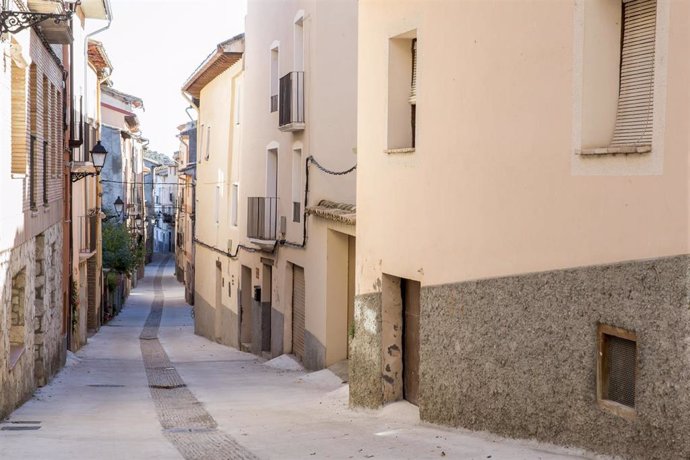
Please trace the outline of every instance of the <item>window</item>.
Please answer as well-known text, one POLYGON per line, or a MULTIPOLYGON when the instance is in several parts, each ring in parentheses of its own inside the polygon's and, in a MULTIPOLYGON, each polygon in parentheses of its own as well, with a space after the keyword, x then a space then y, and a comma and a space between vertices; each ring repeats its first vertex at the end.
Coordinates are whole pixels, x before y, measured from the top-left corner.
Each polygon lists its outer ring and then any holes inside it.
POLYGON ((581 105, 576 103, 576 114, 580 117, 575 126, 580 145, 576 147, 577 153, 587 154, 634 153, 647 153, 651 151, 652 137, 654 125, 654 101, 657 13, 657 0, 612 0, 604 1, 582 2, 582 29, 577 33, 582 35, 582 50, 576 53, 582 60, 576 59, 576 73, 581 72, 581 105))
POLYGON ((389 42, 388 91, 388 136, 387 149, 388 153, 401 153, 414 151, 416 144, 416 124, 417 114, 416 110, 417 82, 417 46, 416 31, 411 31, 404 34, 391 38, 389 42))
POLYGON ((280 79, 279 72, 279 49, 277 44, 275 44, 271 47, 270 78, 270 111, 275 113, 278 109, 279 80, 280 79))
POLYGON ((26 71, 24 67, 20 67, 13 59, 11 66, 11 93, 12 117, 11 122, 12 130, 11 134, 12 144, 11 173, 16 176, 25 177, 27 170, 27 158, 28 152, 27 135, 27 123, 28 117, 27 110, 26 71))
POLYGON ((234 227, 238 225, 238 213, 239 191, 239 183, 233 183, 231 193, 231 223, 234 227))
POLYGON ((637 372, 637 360, 636 333, 608 325, 599 324, 598 331, 597 397, 599 406, 621 416, 630 418, 635 416, 635 391, 637 372))
POLYGON ((302 164, 302 153, 301 149, 293 149, 292 170, 292 190, 293 212, 293 222, 298 223, 301 221, 301 201, 302 187, 301 178, 302 164))
POLYGON ((293 44, 294 48, 294 71, 304 71, 304 30, 303 26, 304 16, 304 12, 301 11, 297 13, 294 24, 294 40, 293 44))
POLYGON ((42 169, 42 182, 43 202, 44 206, 48 205, 48 181, 50 160, 49 151, 49 140, 51 136, 51 120, 50 116, 52 107, 50 106, 51 100, 49 90, 49 85, 47 77, 44 74, 42 82, 42 99, 43 103, 42 107, 43 123, 42 158, 43 156, 42 169))
POLYGON ((656 0, 623 0, 623 18, 622 31, 618 106, 615 127, 611 147, 647 145, 651 147, 652 137, 654 74, 656 18, 656 0))

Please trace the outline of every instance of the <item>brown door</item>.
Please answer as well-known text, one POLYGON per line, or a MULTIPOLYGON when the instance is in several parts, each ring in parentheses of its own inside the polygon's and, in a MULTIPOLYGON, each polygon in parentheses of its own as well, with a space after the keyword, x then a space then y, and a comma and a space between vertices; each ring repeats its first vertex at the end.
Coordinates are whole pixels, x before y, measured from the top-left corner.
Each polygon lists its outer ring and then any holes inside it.
POLYGON ((292 346, 293 352, 300 360, 303 359, 304 353, 305 310, 305 286, 304 269, 296 265, 293 265, 293 275, 292 322, 292 346))
POLYGON ((403 390, 404 399, 417 406, 419 387, 419 327, 420 305, 420 282, 402 279, 401 284, 403 307, 403 390))
POLYGON ((252 338, 252 272, 250 267, 242 266, 240 285, 241 289, 239 298, 240 302, 240 342, 243 344, 251 344, 252 338))

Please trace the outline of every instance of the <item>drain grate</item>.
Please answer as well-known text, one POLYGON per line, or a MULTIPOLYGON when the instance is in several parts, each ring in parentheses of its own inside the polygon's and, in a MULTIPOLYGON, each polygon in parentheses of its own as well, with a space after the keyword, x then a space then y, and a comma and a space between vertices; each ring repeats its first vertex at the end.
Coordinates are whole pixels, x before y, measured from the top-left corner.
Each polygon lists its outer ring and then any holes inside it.
POLYGON ((89 384, 88 387, 103 388, 120 388, 125 387, 125 385, 119 384, 89 384))
POLYGON ((151 384, 150 383, 149 388, 162 389, 173 389, 182 388, 186 387, 186 384, 167 384, 169 385, 163 384, 151 384))
POLYGON ((18 420, 14 421, 10 421, 4 422, 11 424, 4 426, 0 427, 0 431, 33 431, 38 430, 42 427, 40 426, 41 422, 39 421, 27 421, 18 420))
POLYGON ((38 426, 23 426, 19 425, 21 426, 3 426, 0 430, 3 431, 31 431, 38 430, 42 427, 38 426))

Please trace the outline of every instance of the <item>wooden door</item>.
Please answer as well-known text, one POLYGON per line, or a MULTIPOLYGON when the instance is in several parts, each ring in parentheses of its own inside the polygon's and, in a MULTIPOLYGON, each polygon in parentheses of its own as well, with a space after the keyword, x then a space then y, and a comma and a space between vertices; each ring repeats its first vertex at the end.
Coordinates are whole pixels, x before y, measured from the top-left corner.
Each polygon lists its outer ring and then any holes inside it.
POLYGON ((300 360, 303 359, 304 353, 305 310, 305 286, 304 269, 296 265, 293 265, 293 280, 292 317, 292 346, 293 352, 300 360))

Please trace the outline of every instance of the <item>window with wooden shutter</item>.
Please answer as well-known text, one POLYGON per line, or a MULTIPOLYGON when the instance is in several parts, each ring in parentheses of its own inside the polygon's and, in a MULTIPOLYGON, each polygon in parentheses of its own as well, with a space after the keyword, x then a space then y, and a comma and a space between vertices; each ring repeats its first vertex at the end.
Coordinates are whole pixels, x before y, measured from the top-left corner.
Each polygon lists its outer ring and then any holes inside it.
POLYGON ((657 0, 623 0, 622 44, 620 66, 620 86, 615 128, 611 147, 627 146, 650 146, 652 142, 653 120, 653 110, 656 17, 657 0))
POLYGON ((12 117, 11 121, 12 129, 11 133, 12 141, 12 147, 11 170, 12 174, 21 175, 25 175, 27 168, 28 141, 27 130, 28 115, 27 112, 27 101, 26 70, 17 65, 13 60, 11 67, 11 103, 12 109, 11 113, 12 117))

